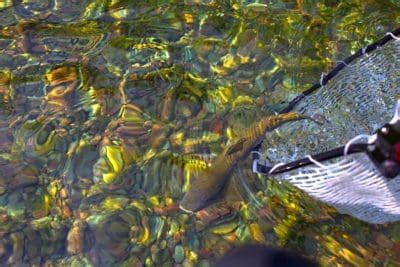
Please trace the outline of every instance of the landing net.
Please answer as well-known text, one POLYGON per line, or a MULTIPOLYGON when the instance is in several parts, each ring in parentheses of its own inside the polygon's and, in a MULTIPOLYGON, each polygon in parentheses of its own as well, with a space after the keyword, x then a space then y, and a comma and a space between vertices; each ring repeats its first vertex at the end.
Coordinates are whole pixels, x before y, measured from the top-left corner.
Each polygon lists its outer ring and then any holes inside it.
MULTIPOLYGON (((356 56, 344 61, 339 71, 321 76, 320 85, 302 95, 301 100, 287 109, 307 115, 317 120, 320 125, 310 120, 304 120, 286 124, 273 132, 268 133, 261 149, 262 154, 268 165, 273 165, 282 162, 288 162, 302 158, 310 154, 317 154, 343 145, 356 136, 362 134, 370 135, 384 124, 390 121, 397 101, 400 95, 400 41, 394 32, 386 35, 383 39, 372 45, 358 51, 356 56)), ((279 180, 285 180, 319 200, 334 206, 340 211, 371 223, 381 223, 400 220, 400 176, 388 180, 382 176, 367 156, 362 154, 351 154, 333 161, 307 167, 289 173, 273 176, 279 180)))

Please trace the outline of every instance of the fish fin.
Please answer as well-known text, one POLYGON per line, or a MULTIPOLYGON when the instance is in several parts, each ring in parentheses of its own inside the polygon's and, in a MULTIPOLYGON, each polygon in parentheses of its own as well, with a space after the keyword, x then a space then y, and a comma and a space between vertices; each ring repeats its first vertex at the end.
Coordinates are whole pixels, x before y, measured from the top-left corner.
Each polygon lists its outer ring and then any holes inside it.
POLYGON ((240 186, 233 177, 231 177, 225 187, 223 197, 227 203, 234 203, 239 202, 244 200, 240 190, 239 187, 240 186))
POLYGON ((254 205, 259 207, 261 204, 257 198, 255 193, 262 187, 259 183, 259 182, 255 174, 249 171, 246 171, 246 169, 239 167, 234 169, 234 171, 231 178, 231 182, 234 183, 238 191, 241 196, 242 200, 246 202, 250 202, 254 205))
POLYGON ((237 152, 242 150, 243 149, 243 145, 247 140, 246 138, 242 138, 240 139, 230 146, 229 147, 225 153, 225 155, 231 155, 237 152))

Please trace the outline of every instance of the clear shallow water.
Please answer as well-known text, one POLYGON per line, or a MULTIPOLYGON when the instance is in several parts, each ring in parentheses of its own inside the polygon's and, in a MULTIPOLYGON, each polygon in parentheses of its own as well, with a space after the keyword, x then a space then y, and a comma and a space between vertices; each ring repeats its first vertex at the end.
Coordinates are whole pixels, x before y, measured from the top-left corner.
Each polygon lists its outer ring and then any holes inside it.
MULTIPOLYGON (((226 204, 222 203, 193 215, 182 213, 177 207, 193 173, 206 167, 210 159, 244 128, 261 116, 271 114, 282 107, 281 103, 307 88, 338 61, 397 27, 399 11, 395 4, 378 1, 269 1, 256 3, 245 1, 144 1, 140 4, 123 1, 67 1, 29 2, 6 1, 0 3, 0 81, 1 117, 0 140, 1 164, 0 185, 0 262, 10 264, 82 264, 105 265, 116 264, 176 265, 208 265, 233 246, 247 242, 260 242, 299 251, 318 260, 324 265, 363 265, 367 262, 394 265, 398 262, 399 235, 398 224, 375 226, 338 213, 292 188, 270 182, 259 184, 260 192, 254 192, 262 205, 247 200, 226 204)), ((246 172, 250 165, 245 163, 237 171, 246 172)))

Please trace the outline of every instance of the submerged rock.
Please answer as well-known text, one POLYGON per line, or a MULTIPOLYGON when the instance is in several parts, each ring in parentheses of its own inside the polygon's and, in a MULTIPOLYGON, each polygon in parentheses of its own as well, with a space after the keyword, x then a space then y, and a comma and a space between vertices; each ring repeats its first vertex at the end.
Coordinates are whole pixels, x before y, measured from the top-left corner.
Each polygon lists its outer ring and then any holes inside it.
POLYGON ((68 233, 67 238, 67 252, 69 255, 80 254, 78 253, 83 253, 84 245, 84 240, 85 224, 81 221, 78 220, 74 221, 72 226, 68 233))
POLYGON ((184 249, 182 245, 177 245, 174 250, 173 257, 176 263, 181 263, 183 262, 185 257, 185 253, 184 249))

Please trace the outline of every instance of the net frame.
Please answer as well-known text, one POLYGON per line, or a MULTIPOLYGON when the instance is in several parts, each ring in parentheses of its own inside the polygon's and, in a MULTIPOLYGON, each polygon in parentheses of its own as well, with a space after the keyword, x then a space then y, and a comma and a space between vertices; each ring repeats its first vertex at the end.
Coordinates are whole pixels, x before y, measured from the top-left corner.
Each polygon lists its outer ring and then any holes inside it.
POLYGON ((338 62, 339 64, 337 65, 330 71, 326 74, 322 72, 319 82, 314 83, 311 87, 300 94, 290 101, 287 107, 280 111, 279 113, 286 113, 292 111, 293 109, 302 99, 311 94, 325 85, 342 70, 350 64, 350 63, 366 54, 370 53, 375 50, 384 45, 388 42, 392 40, 400 41, 400 28, 398 28, 391 32, 387 32, 384 37, 373 43, 363 48, 360 48, 357 52, 342 60, 338 62))

